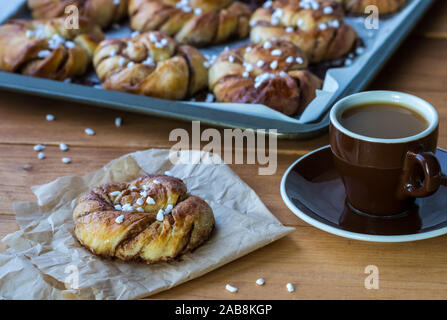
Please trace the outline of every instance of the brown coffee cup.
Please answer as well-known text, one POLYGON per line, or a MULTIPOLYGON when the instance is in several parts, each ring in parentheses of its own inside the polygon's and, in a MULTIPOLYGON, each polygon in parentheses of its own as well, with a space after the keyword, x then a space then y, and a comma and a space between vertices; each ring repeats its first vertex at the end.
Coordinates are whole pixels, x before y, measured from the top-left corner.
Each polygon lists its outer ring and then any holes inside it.
POLYGON ((330 143, 335 165, 344 183, 348 203, 356 212, 377 217, 393 217, 404 213, 414 205, 415 198, 430 196, 439 189, 441 178, 441 169, 438 161, 434 154, 436 150, 438 135, 438 115, 434 107, 427 102, 417 97, 404 93, 388 91, 372 91, 351 95, 341 100, 332 107, 330 118, 330 143), (401 105, 416 112, 425 118, 428 123, 428 128, 416 135, 399 139, 390 139, 374 138, 360 135, 348 130, 342 126, 340 120, 342 115, 347 109, 369 103, 381 103, 401 105))

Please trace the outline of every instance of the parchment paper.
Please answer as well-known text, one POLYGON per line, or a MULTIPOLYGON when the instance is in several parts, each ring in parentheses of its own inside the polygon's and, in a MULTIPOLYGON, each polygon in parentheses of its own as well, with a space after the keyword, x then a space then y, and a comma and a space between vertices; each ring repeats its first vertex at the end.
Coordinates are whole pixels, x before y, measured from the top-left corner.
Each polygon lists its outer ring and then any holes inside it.
POLYGON ((20 230, 5 237, 2 241, 10 247, 0 257, 0 297, 11 299, 131 299, 148 296, 175 286, 200 276, 288 234, 293 228, 283 226, 267 209, 256 194, 226 164, 216 164, 221 158, 199 151, 181 151, 180 157, 190 156, 205 159, 207 163, 173 165, 169 159, 169 150, 151 149, 126 155, 107 164, 104 168, 84 176, 72 176, 62 177, 44 185, 31 187, 39 202, 23 202, 13 204, 20 230), (72 210, 78 197, 95 186, 109 182, 130 181, 145 173, 164 173, 167 169, 185 182, 190 193, 204 198, 213 209, 216 221, 216 229, 209 241, 193 252, 185 255, 178 261, 148 265, 141 263, 128 263, 100 258, 92 254, 78 243, 73 234, 72 210), (78 270, 79 289, 66 289, 64 282, 73 283, 66 278, 73 275, 74 268, 78 270))

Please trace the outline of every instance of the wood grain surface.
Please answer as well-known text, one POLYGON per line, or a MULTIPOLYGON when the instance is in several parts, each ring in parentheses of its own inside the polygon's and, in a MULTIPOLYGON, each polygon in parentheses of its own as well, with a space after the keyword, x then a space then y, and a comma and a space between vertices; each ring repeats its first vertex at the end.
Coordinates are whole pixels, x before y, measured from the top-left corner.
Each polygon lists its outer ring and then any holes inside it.
MULTIPOLYGON (((283 223, 297 228, 292 234, 280 240, 206 275, 152 297, 156 299, 390 299, 447 299, 447 236, 412 243, 392 244, 367 243, 337 237, 310 226, 294 216, 283 203, 279 189, 281 177, 288 166, 300 156, 318 147, 328 144, 327 134, 308 141, 278 140, 278 170, 274 176, 257 176, 258 165, 231 165, 232 169, 254 189, 274 215, 283 223), (376 265, 379 269, 380 289, 366 290, 364 284, 366 275, 363 270, 369 265, 376 265), (240 288, 238 294, 230 294, 223 289, 228 282, 240 288), (297 290, 289 294, 285 287, 286 282, 292 282, 297 290), (255 279, 262 277, 267 281, 263 287, 256 286, 255 279)), ((12 202, 35 200, 29 186, 46 183, 64 175, 81 175, 100 168, 109 161, 129 152, 151 148, 168 148, 175 143, 168 140, 170 131, 178 127, 191 131, 191 123, 123 112, 0 91, 0 238, 18 229, 12 208, 12 202), (46 160, 39 160, 32 146, 38 143, 47 144, 46 160), (69 152, 63 153, 57 148, 61 141, 71 146, 69 152), (123 117, 123 126, 116 129, 113 119, 118 116, 123 117), (47 113, 55 114, 57 120, 50 122, 44 120, 47 113), (73 159, 72 164, 62 164, 61 159, 64 155, 73 159), (83 131, 88 127, 96 131, 96 136, 88 136, 83 131)), ((438 1, 373 82, 369 89, 394 90, 412 93, 432 103, 437 109, 441 118, 439 146, 447 149, 447 1, 438 1)), ((0 252, 6 248, 0 243, 0 252)))

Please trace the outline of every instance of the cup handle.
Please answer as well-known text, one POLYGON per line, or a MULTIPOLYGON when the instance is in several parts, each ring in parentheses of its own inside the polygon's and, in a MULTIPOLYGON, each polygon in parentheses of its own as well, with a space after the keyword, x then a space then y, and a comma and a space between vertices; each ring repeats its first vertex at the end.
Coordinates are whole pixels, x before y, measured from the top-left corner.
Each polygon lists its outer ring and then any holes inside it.
POLYGON ((404 163, 400 194, 401 198, 414 197, 426 197, 435 193, 440 186, 442 173, 439 162, 435 155, 431 152, 423 152, 419 153, 407 152, 404 163), (418 173, 423 172, 424 176, 422 181, 420 181, 418 173), (418 167, 421 169, 418 171, 418 167))

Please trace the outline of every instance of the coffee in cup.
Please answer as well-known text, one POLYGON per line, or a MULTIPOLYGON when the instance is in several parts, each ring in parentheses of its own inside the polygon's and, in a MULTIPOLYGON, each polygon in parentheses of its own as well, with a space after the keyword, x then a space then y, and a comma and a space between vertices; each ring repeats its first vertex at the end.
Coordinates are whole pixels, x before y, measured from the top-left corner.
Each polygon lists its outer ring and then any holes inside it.
POLYGON ((332 108, 330 116, 331 121, 330 134, 331 149, 337 170, 341 176, 345 187, 348 205, 358 213, 375 216, 390 217, 403 214, 413 206, 415 198, 429 196, 436 192, 440 185, 441 175, 440 165, 434 154, 436 149, 438 134, 438 116, 436 110, 427 102, 410 94, 386 91, 372 91, 352 95, 341 100, 332 108))

